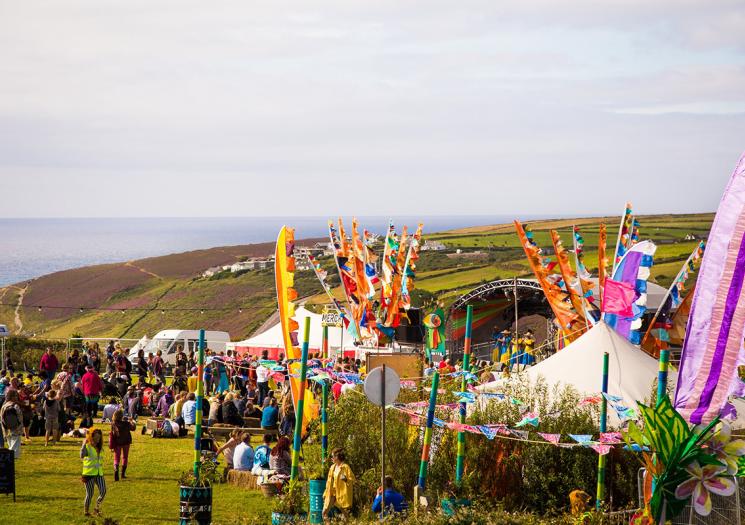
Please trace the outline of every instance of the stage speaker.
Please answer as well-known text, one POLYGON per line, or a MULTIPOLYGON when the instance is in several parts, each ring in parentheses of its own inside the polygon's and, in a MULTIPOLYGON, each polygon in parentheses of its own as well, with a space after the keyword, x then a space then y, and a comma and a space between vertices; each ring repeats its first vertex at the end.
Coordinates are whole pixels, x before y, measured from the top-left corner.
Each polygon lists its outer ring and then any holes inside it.
POLYGON ((420 344, 424 343, 425 331, 422 320, 422 311, 419 309, 411 308, 406 313, 406 318, 402 313, 401 324, 395 330, 395 338, 398 343, 420 344))

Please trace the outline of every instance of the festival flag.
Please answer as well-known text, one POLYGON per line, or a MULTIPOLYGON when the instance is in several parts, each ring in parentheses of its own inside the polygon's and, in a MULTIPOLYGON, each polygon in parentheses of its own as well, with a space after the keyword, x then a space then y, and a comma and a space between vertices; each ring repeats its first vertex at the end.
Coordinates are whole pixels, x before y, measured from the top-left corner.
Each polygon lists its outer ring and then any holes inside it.
POLYGON ((391 293, 390 302, 386 314, 384 325, 388 327, 395 327, 399 326, 400 320, 400 302, 402 279, 405 267, 408 242, 408 236, 407 227, 404 226, 399 240, 398 249, 395 255, 395 266, 396 270, 393 277, 391 285, 391 293))
POLYGON ((444 355, 446 351, 445 342, 445 315, 443 309, 438 307, 434 312, 425 316, 423 323, 427 330, 426 345, 427 358, 430 359, 432 353, 444 355))
POLYGON ((594 284, 592 280, 592 276, 585 264, 584 257, 584 246, 585 242, 579 227, 573 226, 573 241, 575 257, 576 274, 579 279, 583 297, 590 305, 594 305, 595 299, 593 292, 594 284))
POLYGON ((301 364, 297 360, 301 359, 301 350, 298 346, 298 322, 294 319, 297 294, 294 288, 294 281, 295 263, 294 252, 295 244, 293 228, 282 227, 279 233, 275 249, 275 282, 279 314, 286 357, 290 362, 288 369, 290 373, 290 381, 293 403, 296 409, 301 393, 301 389, 305 388, 305 403, 306 408, 303 412, 303 425, 307 430, 307 426, 318 413, 318 406, 315 402, 311 391, 295 377, 300 373, 301 364))
POLYGON ((560 329, 565 332, 571 332, 574 325, 578 318, 578 314, 574 312, 568 296, 556 283, 549 279, 548 271, 545 266, 541 250, 532 239, 532 232, 517 221, 514 221, 515 228, 529 263, 559 324, 560 329))
POLYGON ((419 258, 420 244, 423 226, 420 222, 415 233, 411 238, 409 248, 404 266, 401 283, 401 294, 400 305, 405 310, 409 310, 411 306, 411 300, 410 293, 414 288, 414 280, 416 273, 416 262, 419 258))
POLYGON ((539 436, 548 442, 555 445, 558 445, 561 437, 561 435, 559 434, 541 433, 537 433, 538 437, 539 436))
POLYGON ((612 446, 608 444, 593 444, 589 446, 592 449, 600 455, 605 455, 609 453, 612 448, 612 446))
POLYGON ((604 299, 603 295, 608 261, 606 253, 607 235, 606 227, 605 223, 601 223, 599 229, 598 252, 598 277, 599 299, 601 311, 604 299))
MULTIPOLYGON (((616 266, 611 279, 606 279, 606 288, 607 302, 618 297, 610 295, 610 291, 614 283, 625 283, 635 288, 636 298, 632 305, 632 315, 609 313, 604 313, 604 321, 621 335, 634 344, 640 344, 641 340, 640 330, 642 322, 642 316, 646 310, 647 294, 647 283, 652 265, 656 247, 652 241, 647 240, 636 244, 627 251, 616 266)), ((608 311, 608 306, 604 306, 604 310, 608 311)))
POLYGON ((630 317, 634 315, 632 305, 636 298, 636 292, 635 288, 632 284, 625 282, 618 282, 611 279, 607 279, 605 285, 605 299, 602 312, 620 315, 626 317, 630 317))
POLYGON ((740 159, 725 191, 715 217, 699 272, 688 322, 688 329, 683 347, 675 398, 675 408, 690 422, 695 424, 708 423, 718 416, 725 406, 729 397, 745 384, 737 376, 738 365, 743 364, 742 344, 745 327, 745 154, 740 159))
POLYGON ((592 435, 586 435, 568 434, 570 438, 577 442, 579 444, 583 446, 587 446, 591 444, 592 442, 592 435))
POLYGON ((327 272, 322 267, 319 261, 312 255, 308 253, 307 258, 319 282, 334 306, 339 312, 345 314, 344 321, 347 325, 349 323, 350 315, 348 311, 343 306, 334 296, 331 287, 326 280, 328 276, 327 272))
POLYGON ((630 239, 633 227, 633 212, 631 203, 627 203, 625 209, 624 215, 622 217, 619 228, 619 232, 615 248, 614 255, 613 273, 615 273, 615 268, 630 247, 630 239))
POLYGON ((577 337, 583 333, 587 327, 587 323, 585 319, 586 314, 581 286, 579 280, 571 268, 567 252, 562 243, 559 233, 555 230, 550 230, 550 234, 554 251, 560 271, 561 276, 564 284, 564 288, 568 295, 572 305, 579 318, 578 321, 578 332, 577 337), (586 323, 583 327, 580 323, 586 323))
POLYGON ((386 327, 387 312, 392 300, 393 294, 392 288, 394 276, 397 271, 397 266, 396 262, 399 246, 399 242, 392 219, 389 223, 388 230, 384 241, 383 254, 381 265, 380 313, 379 318, 386 327))

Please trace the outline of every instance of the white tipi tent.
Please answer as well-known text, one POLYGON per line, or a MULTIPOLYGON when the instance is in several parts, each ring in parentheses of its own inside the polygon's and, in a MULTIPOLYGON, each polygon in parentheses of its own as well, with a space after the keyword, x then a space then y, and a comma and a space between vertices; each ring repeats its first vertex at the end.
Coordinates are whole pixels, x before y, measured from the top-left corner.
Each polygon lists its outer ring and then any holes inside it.
MULTIPOLYGON (((612 395, 622 397, 624 406, 635 407, 637 401, 648 402, 651 397, 653 386, 658 370, 658 362, 628 341, 603 322, 599 322, 581 337, 557 353, 524 371, 521 375, 534 384, 542 376, 550 387, 556 384, 572 386, 584 395, 596 395, 601 391, 602 381, 603 357, 604 351, 609 353, 608 393, 612 395)), ((479 389, 486 392, 500 390, 504 379, 482 385, 479 389)), ((608 413, 612 420, 613 415, 608 413)))

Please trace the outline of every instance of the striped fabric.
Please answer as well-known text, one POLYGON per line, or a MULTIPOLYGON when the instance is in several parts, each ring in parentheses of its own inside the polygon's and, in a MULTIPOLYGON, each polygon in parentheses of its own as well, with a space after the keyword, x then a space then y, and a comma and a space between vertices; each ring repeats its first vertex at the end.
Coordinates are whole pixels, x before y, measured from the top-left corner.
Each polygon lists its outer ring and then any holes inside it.
POLYGON ((729 182, 717 212, 708 240, 694 294, 683 351, 675 399, 675 407, 691 424, 707 423, 720 414, 727 404, 729 396, 743 386, 737 375, 737 366, 744 363, 742 345, 745 328, 745 237, 745 156, 743 154, 729 182))

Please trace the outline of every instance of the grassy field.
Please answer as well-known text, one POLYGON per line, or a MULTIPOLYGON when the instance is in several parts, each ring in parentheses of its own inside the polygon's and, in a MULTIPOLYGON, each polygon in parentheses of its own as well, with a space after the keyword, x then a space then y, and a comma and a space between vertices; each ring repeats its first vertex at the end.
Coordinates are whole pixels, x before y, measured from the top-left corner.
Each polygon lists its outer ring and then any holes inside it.
MULTIPOLYGON (((190 469, 193 459, 193 438, 156 439, 140 435, 140 426, 133 435, 134 442, 130 452, 130 463, 126 480, 114 482, 112 454, 105 448, 107 494, 102 506, 103 516, 122 524, 145 524, 176 523, 179 511, 178 479, 182 471, 190 469)), ((80 480, 82 463, 78 456, 82 440, 69 438, 54 446, 44 447, 43 438, 35 437, 30 444, 22 446, 22 456, 16 463, 17 501, 12 504, 12 498, 0 495, 1 522, 53 525, 103 523, 103 519, 85 518, 83 514, 84 487, 80 480)), ((249 491, 225 484, 215 486, 213 497, 214 524, 233 524, 260 511, 264 515, 269 511, 268 502, 259 491, 249 491)), ((104 425, 104 442, 108 443, 108 425, 104 425)))

